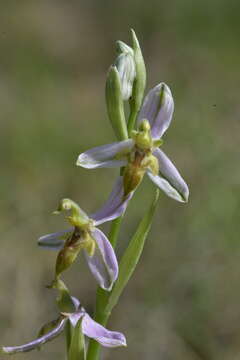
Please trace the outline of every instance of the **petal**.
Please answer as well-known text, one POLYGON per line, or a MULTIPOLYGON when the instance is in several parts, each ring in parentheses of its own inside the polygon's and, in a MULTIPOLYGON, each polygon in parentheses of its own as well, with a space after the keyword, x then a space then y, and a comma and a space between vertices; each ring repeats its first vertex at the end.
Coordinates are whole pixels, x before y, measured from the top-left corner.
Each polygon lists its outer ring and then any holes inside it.
POLYGON ((79 166, 90 169, 102 167, 110 168, 111 167, 120 167, 126 165, 126 159, 123 158, 129 153, 133 145, 133 141, 130 139, 123 141, 97 147, 89 150, 79 155, 78 159, 76 164, 79 166), (115 159, 117 155, 118 159, 115 159))
POLYGON ((159 149, 156 149, 153 153, 157 158, 159 162, 159 167, 160 171, 159 176, 155 176, 148 170, 148 175, 152 181, 170 197, 178 201, 183 202, 188 202, 189 190, 187 185, 170 159, 159 149))
POLYGON ((140 124, 143 119, 147 119, 151 126, 151 130, 153 139, 157 139, 161 138, 170 125, 174 109, 174 103, 170 88, 164 83, 160 83, 152 89, 150 90, 145 99, 139 114, 137 123, 140 124))
POLYGON ((96 242, 96 247, 95 252, 93 256, 89 256, 86 251, 84 251, 89 267, 93 275, 96 279, 100 286, 104 289, 110 291, 118 275, 118 265, 115 253, 113 248, 106 236, 99 229, 95 228, 92 232, 92 236, 93 236, 96 242))
POLYGON ((122 333, 110 331, 105 328, 96 322, 87 314, 85 314, 83 318, 82 325, 82 330, 84 334, 85 335, 96 340, 98 342, 103 346, 108 347, 113 347, 126 346, 126 341, 125 337, 122 333))
POLYGON ((57 326, 52 330, 46 334, 38 338, 33 341, 23 345, 12 347, 2 347, 2 352, 6 354, 12 354, 22 352, 27 352, 35 349, 47 342, 50 341, 56 337, 62 332, 64 328, 66 323, 66 319, 65 318, 60 320, 57 326))
POLYGON ((38 239, 38 245, 43 248, 54 250, 60 250, 63 248, 65 241, 73 231, 75 229, 71 228, 69 229, 58 232, 49 234, 42 236, 38 239))
POLYGON ((108 199, 101 209, 95 213, 90 216, 90 218, 94 220, 95 225, 98 225, 114 219, 122 215, 125 211, 129 202, 133 195, 133 192, 129 194, 125 199, 124 196, 123 181, 123 177, 119 176, 108 199))

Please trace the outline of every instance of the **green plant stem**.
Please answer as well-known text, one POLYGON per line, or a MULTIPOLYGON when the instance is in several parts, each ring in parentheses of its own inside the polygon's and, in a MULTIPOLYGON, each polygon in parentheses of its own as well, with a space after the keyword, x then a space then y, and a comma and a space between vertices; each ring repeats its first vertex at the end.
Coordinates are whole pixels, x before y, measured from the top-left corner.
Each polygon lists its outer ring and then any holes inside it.
POLYGON ((116 219, 112 221, 109 233, 109 240, 114 248, 115 248, 117 241, 121 225, 123 219, 123 215, 122 215, 116 219))
MULTIPOLYGON (((106 312, 106 306, 109 298, 112 292, 108 292, 98 287, 96 299, 96 309, 94 319, 99 323, 105 327, 112 312, 106 312)), ((114 248, 115 248, 117 241, 124 214, 118 218, 112 221, 109 234, 109 240, 114 248)), ((87 354, 87 360, 97 360, 99 359, 101 347, 100 347, 99 343, 92 339, 89 342, 87 354)), ((130 138, 131 133, 134 128, 137 115, 138 112, 134 103, 130 104, 130 112, 127 125, 128 135, 130 138)))

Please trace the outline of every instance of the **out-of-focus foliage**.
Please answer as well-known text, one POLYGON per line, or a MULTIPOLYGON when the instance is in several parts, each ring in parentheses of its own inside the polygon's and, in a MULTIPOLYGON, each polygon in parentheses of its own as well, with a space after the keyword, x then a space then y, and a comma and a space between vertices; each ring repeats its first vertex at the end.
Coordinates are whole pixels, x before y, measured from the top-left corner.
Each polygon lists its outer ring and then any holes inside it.
MULTIPOLYGON (((163 359, 185 360, 204 359, 237 359, 240 351, 240 241, 239 237, 240 183, 239 149, 240 137, 239 73, 240 53, 239 41, 240 33, 239 19, 240 3, 235 0, 192 1, 188 0, 160 1, 125 0, 119 1, 11 0, 0 3, 0 128, 1 170, 0 183, 1 205, 0 228, 1 234, 0 271, 0 333, 1 345, 16 345, 32 339, 42 324, 52 319, 56 311, 52 292, 43 287, 52 280, 56 254, 42 251, 35 246, 38 236, 65 227, 64 220, 50 215, 62 197, 74 198, 87 212, 94 212, 105 200, 117 173, 114 169, 89 171, 75 167, 75 161, 80 151, 114 140, 104 101, 105 76, 108 68, 115 58, 114 40, 130 41, 129 27, 134 27, 141 43, 148 71, 148 89, 163 80, 171 87, 176 104, 173 122, 164 140, 164 150, 172 158, 188 183, 191 191, 189 205, 178 204, 162 194, 152 230, 139 266, 114 313, 109 327, 125 333, 129 348, 114 350, 114 355, 105 350, 105 359, 163 359)), ((117 252, 121 254, 153 194, 153 185, 146 181, 141 186, 127 213, 117 252)), ((80 299, 89 312, 93 311, 95 286, 83 261, 79 261, 66 275, 72 293, 80 299)), ((44 347, 42 351, 24 355, 24 359, 64 359, 62 338, 44 347)))

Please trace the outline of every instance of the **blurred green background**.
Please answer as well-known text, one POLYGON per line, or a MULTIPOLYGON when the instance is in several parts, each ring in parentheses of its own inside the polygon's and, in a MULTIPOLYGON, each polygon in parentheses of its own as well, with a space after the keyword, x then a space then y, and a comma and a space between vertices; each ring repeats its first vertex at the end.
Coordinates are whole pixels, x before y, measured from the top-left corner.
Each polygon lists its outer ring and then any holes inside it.
MULTIPOLYGON (((1 231, 0 272, 0 344, 17 345, 33 339, 41 325, 56 316, 55 295, 44 287, 52 280, 56 254, 36 248, 36 239, 43 234, 63 229, 67 226, 62 218, 50 215, 62 197, 74 198, 86 211, 93 212, 106 200, 117 173, 115 169, 88 171, 75 166, 77 155, 88 148, 115 141, 107 116, 104 100, 105 77, 109 66, 115 59, 114 41, 120 39, 129 43, 131 26, 135 29, 141 43, 148 71, 148 89, 163 80, 171 87, 175 101, 175 112, 173 122, 164 139, 164 150, 175 163, 190 187, 190 200, 188 204, 179 204, 162 194, 152 230, 140 263, 112 316, 108 327, 125 333, 128 343, 127 349, 104 350, 104 360, 128 358, 132 360, 155 359, 169 360, 220 359, 238 359, 240 351, 240 253, 239 230, 240 194, 239 190, 240 174, 239 159, 240 121, 239 89, 240 79, 240 26, 239 21, 240 3, 236 0, 204 0, 200 1, 180 0, 166 1, 152 0, 114 1, 106 0, 70 1, 62 0, 10 0, 0 2, 0 100, 1 170, 0 183, 1 205, 0 227, 1 231)), ((139 189, 126 215, 117 250, 120 256, 154 194, 154 186, 146 179, 139 189)), ((66 272, 64 277, 74 295, 79 297, 89 312, 93 312, 96 286, 81 256, 72 269, 66 272)), ((64 359, 64 341, 61 337, 44 347, 42 351, 21 355, 20 359, 64 359)))

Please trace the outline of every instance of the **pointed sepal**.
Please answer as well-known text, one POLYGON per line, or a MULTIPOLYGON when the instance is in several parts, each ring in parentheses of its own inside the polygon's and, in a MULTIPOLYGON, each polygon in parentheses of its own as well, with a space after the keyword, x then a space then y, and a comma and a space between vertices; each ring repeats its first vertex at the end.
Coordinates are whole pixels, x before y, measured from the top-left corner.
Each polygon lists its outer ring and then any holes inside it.
POLYGON ((49 332, 28 343, 19 346, 5 347, 5 346, 0 349, 0 352, 3 354, 11 355, 13 354, 27 352, 37 349, 44 344, 52 340, 61 334, 64 329, 67 319, 65 318, 61 318, 56 327, 54 328, 49 332))

